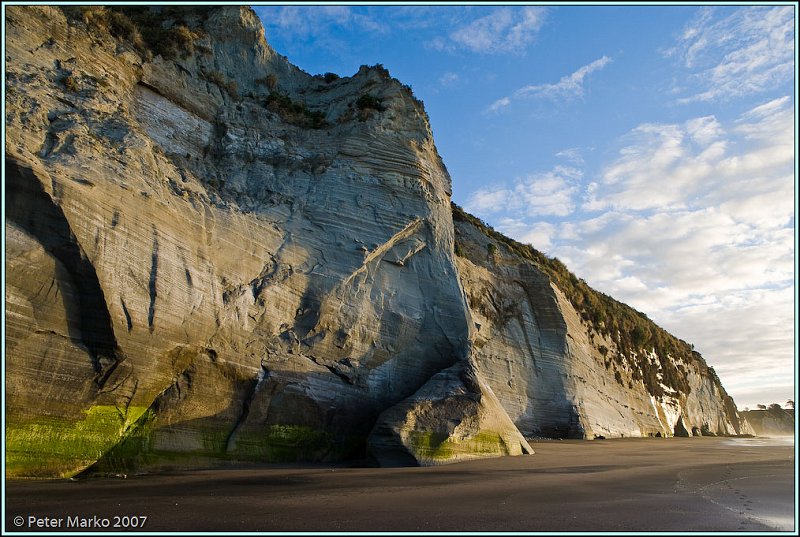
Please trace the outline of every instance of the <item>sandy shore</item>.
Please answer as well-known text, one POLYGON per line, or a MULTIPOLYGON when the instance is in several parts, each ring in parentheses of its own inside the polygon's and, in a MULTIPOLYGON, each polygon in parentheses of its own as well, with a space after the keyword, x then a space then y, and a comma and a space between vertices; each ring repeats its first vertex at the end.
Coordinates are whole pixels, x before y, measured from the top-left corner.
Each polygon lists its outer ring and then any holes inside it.
POLYGON ((673 438, 584 441, 546 441, 534 443, 535 455, 484 460, 431 468, 232 468, 115 479, 94 479, 79 481, 13 481, 7 483, 6 530, 66 531, 77 515, 92 521, 107 518, 113 531, 114 517, 147 515, 144 531, 457 531, 794 531, 795 451, 790 439, 673 438), (61 521, 61 528, 29 527, 32 516, 61 521), (15 516, 25 519, 21 527, 14 526, 15 516))

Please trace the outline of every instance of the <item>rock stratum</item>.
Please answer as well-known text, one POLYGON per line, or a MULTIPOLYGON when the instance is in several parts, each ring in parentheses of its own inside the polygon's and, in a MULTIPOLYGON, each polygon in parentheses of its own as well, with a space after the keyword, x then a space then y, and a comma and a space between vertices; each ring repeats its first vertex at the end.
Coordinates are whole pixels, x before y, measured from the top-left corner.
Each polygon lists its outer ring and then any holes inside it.
POLYGON ((753 433, 759 436, 793 436, 795 433, 795 413, 794 409, 783 409, 778 406, 773 405, 765 410, 747 410, 740 412, 740 417, 747 422, 753 433))
POLYGON ((641 314, 589 288, 557 261, 503 236, 450 203, 451 179, 436 149, 424 105, 382 66, 362 67, 353 77, 309 76, 268 46, 258 17, 247 7, 6 7, 6 379, 8 476, 68 476, 83 472, 212 465, 231 460, 300 461, 368 460, 383 465, 437 464, 477 457, 531 453, 527 439, 750 433, 715 374, 689 345, 664 332, 641 314))

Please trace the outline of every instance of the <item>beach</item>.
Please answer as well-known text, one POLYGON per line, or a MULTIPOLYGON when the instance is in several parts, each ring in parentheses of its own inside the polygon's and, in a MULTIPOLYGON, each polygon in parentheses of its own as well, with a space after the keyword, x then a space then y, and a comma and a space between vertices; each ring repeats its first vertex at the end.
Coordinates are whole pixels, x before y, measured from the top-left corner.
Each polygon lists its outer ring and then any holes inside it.
POLYGON ((522 532, 595 531, 794 531, 795 473, 794 445, 791 438, 704 438, 533 441, 534 455, 479 460, 427 468, 391 468, 234 466, 216 469, 109 478, 47 481, 7 481, 5 531, 254 531, 365 532, 504 531, 522 532), (109 523, 109 527, 74 526, 109 523))

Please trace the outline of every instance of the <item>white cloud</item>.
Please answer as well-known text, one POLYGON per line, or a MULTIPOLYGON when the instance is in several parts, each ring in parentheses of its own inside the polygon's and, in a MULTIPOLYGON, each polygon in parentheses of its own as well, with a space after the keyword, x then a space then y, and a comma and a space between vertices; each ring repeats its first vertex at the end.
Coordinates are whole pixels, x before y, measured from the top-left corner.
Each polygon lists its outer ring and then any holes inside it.
POLYGON ((785 143, 780 146, 783 150, 783 158, 794 157, 794 128, 792 122, 793 111, 789 97, 782 97, 760 105, 742 115, 736 123, 735 131, 742 134, 749 140, 760 140, 769 144, 776 144, 775 136, 785 143))
POLYGON ((605 210, 609 209, 640 210, 661 207, 679 208, 684 206, 686 185, 695 185, 711 172, 699 158, 688 158, 685 140, 687 133, 685 126, 673 125, 643 124, 636 128, 623 140, 626 145, 619 151, 620 157, 603 171, 600 183, 604 188, 594 190, 584 205, 584 210, 605 210))
POLYGON ((452 85, 459 81, 460 77, 457 73, 449 72, 445 72, 439 79, 439 83, 443 86, 447 86, 452 85))
POLYGON ((553 239, 558 230, 556 226, 547 222, 539 222, 531 224, 524 219, 518 218, 501 218, 497 224, 496 229, 507 236, 524 243, 536 244, 537 248, 546 250, 550 248, 553 239))
MULTIPOLYGON (((530 97, 536 97, 554 99, 570 99, 583 96, 585 79, 591 73, 602 69, 611 62, 611 58, 604 56, 581 67, 574 72, 561 78, 557 83, 549 83, 526 86, 517 90, 513 94, 514 99, 530 97)), ((495 112, 510 105, 513 100, 509 97, 503 97, 488 106, 486 112, 495 112)))
POLYGON ((442 48, 464 48, 473 52, 484 53, 523 53, 525 49, 535 38, 545 19, 546 9, 539 7, 506 7, 501 9, 493 8, 491 13, 474 20, 468 24, 450 33, 448 42, 441 38, 434 41, 434 47, 442 48))
POLYGON ((466 206, 466 209, 479 215, 496 213, 504 209, 504 207, 510 199, 512 192, 506 189, 482 189, 473 193, 466 206))
POLYGON ((733 395, 739 408, 753 407, 758 403, 768 404, 773 402, 784 403, 793 391, 794 364, 791 334, 793 315, 793 285, 770 289, 737 290, 727 302, 724 296, 715 295, 707 298, 710 303, 663 314, 662 322, 685 339, 696 343, 696 348, 716 370, 729 394, 733 395))
POLYGON ((689 136, 699 145, 707 145, 721 137, 724 133, 719 123, 713 115, 693 119, 686 122, 686 129, 689 136))
POLYGON ((497 112, 497 111, 510 105, 511 101, 508 97, 504 97, 497 100, 490 105, 486 110, 487 113, 497 112))
POLYGON ((679 99, 679 103, 728 99, 775 89, 780 84, 790 82, 794 73, 794 12, 791 6, 759 6, 720 11, 708 8, 702 10, 693 22, 688 24, 674 47, 667 51, 668 56, 677 57, 684 67, 690 71, 689 77, 692 94, 679 99), (728 14, 721 17, 718 13, 728 14))
POLYGON ((533 225, 523 233, 515 238, 523 243, 536 244, 540 249, 547 250, 551 247, 553 238, 557 231, 557 227, 552 224, 545 222, 538 222, 533 225))
POLYGON ((765 119, 770 117, 774 117, 776 113, 779 113, 784 110, 790 99, 790 96, 784 96, 757 106, 751 110, 742 115, 741 121, 748 120, 752 120, 765 119))
POLYGON ((555 166, 550 172, 529 175, 525 178, 517 180, 512 188, 496 187, 478 190, 470 198, 465 208, 481 216, 507 211, 517 211, 529 217, 544 216, 566 216, 575 210, 575 196, 578 191, 577 182, 583 174, 575 168, 564 166, 555 166))
POLYGON ((515 96, 522 97, 528 96, 554 98, 582 96, 584 92, 584 79, 591 73, 602 69, 612 60, 608 56, 604 56, 594 61, 581 67, 574 72, 561 78, 557 83, 549 83, 525 86, 515 92, 515 96))
MULTIPOLYGON (((435 27, 440 24, 445 15, 439 6, 431 5, 406 5, 380 6, 371 8, 375 17, 385 21, 390 21, 391 26, 407 33, 407 31, 414 31, 427 30, 435 27)), ((454 16, 457 10, 450 10, 451 18, 455 18, 454 16)))
POLYGON ((441 36, 437 36, 426 43, 426 47, 439 51, 444 51, 448 49, 448 45, 445 39, 441 36))
POLYGON ((525 207, 528 216, 566 216, 574 211, 575 205, 573 197, 577 192, 577 187, 571 183, 569 175, 562 173, 558 170, 544 174, 530 177, 525 181, 518 183, 514 191, 515 199, 514 203, 520 203, 525 207))
POLYGON ((579 148, 569 148, 557 152, 554 156, 561 158, 574 165, 581 166, 585 164, 584 159, 579 148))
POLYGON ((792 183, 785 180, 785 171, 794 161, 793 128, 793 110, 789 99, 775 99, 744 114, 735 122, 728 133, 712 115, 693 119, 681 124, 645 124, 636 128, 626 137, 618 158, 601 173, 597 186, 587 193, 584 210, 606 210, 610 208, 637 211, 649 210, 684 209, 693 203, 720 204, 733 200, 744 201, 767 192, 787 194, 780 188, 792 183))
POLYGON ((253 8, 262 20, 268 34, 269 41, 269 31, 278 31, 301 39, 318 38, 328 39, 327 35, 332 27, 338 27, 370 33, 382 33, 388 31, 389 27, 376 18, 347 6, 330 6, 258 6, 253 8))

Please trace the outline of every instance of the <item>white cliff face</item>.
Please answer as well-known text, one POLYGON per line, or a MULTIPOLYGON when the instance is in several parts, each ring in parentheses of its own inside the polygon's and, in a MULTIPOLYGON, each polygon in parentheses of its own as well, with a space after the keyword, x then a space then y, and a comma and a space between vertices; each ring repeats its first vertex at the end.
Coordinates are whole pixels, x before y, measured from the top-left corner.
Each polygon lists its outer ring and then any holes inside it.
POLYGON ((598 436, 610 437, 670 436, 684 434, 737 434, 747 432, 738 422, 735 411, 726 404, 727 395, 700 362, 680 363, 687 371, 688 391, 682 392, 662 384, 664 393, 653 395, 634 369, 639 359, 657 364, 659 356, 652 354, 625 360, 610 359, 618 350, 614 340, 596 331, 591 323, 581 318, 567 298, 533 262, 519 256, 468 221, 456 219, 457 244, 463 255, 457 259, 459 274, 466 293, 473 323, 472 342, 474 359, 479 373, 489 384, 510 417, 525 436, 594 438, 598 436))
POLYGON ((335 449, 361 445, 380 411, 412 394, 434 374, 463 357, 466 338, 465 312, 452 258, 452 229, 449 202, 450 180, 435 149, 421 104, 381 69, 362 69, 356 76, 326 84, 291 67, 265 44, 254 14, 238 8, 213 9, 203 27, 211 54, 196 53, 170 62, 159 56, 147 64, 108 35, 93 35, 82 23, 69 23, 58 8, 11 9, 8 184, 19 211, 10 211, 11 274, 7 310, 20 326, 9 334, 15 368, 8 381, 16 397, 9 409, 21 425, 36 420, 42 403, 68 424, 90 407, 157 409, 150 445, 156 451, 195 445, 205 452, 260 454, 273 448, 262 443, 264 429, 288 427, 291 433, 323 435, 335 449), (327 124, 316 129, 299 126, 264 104, 270 89, 254 81, 276 76, 277 86, 310 110, 327 110, 327 124), (65 383, 41 376, 35 354, 55 336, 59 334, 65 383), (101 323, 86 318, 86 304, 62 305, 59 296, 75 297, 74 282, 87 279, 101 313, 101 323), (366 94, 374 96, 385 110, 359 110, 356 100, 366 94), (31 377, 49 388, 38 393, 23 393, 31 377), (25 259, 35 257, 38 282, 24 271, 25 259), (51 47, 35 48, 56 32, 67 37, 51 47), (84 326, 100 324, 103 333, 80 336, 84 326), (56 326, 77 315, 72 333, 56 326), (220 85, 197 74, 214 70, 220 85), (41 211, 54 214, 47 222, 34 216, 41 211), (57 311, 36 317, 31 308, 57 311), (238 100, 224 89, 234 83, 238 100), (43 286, 52 287, 51 295, 40 297, 43 286))
POLYGON ((762 436, 793 436, 795 433, 795 414, 794 409, 784 409, 771 407, 766 410, 750 410, 741 412, 740 414, 744 422, 749 426, 751 434, 762 436))
MULTIPOLYGON (((455 258, 449 176, 437 152, 422 104, 381 67, 362 68, 355 76, 328 81, 305 74, 269 48, 256 15, 248 8, 162 8, 137 20, 151 31, 190 34, 192 46, 172 54, 153 54, 112 11, 11 6, 7 12, 7 286, 6 293, 10 475, 70 475, 96 462, 156 466, 183 456, 189 465, 221 458, 318 460, 364 456, 369 436, 372 455, 393 441, 420 465, 489 454, 520 453, 528 449, 521 435, 669 434, 676 418, 670 402, 653 402, 646 392, 615 381, 590 334, 566 299, 542 273, 505 258, 494 264, 455 258), (450 443, 435 455, 412 447, 421 437, 450 443)), ((731 432, 730 423, 720 417, 717 385, 698 374, 689 397, 676 403, 688 428, 708 423, 711 431, 731 432)), ((485 248, 483 234, 461 229, 476 249, 485 248)))

